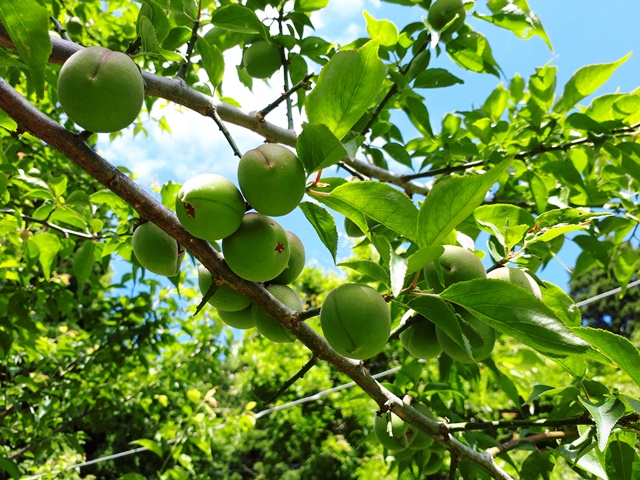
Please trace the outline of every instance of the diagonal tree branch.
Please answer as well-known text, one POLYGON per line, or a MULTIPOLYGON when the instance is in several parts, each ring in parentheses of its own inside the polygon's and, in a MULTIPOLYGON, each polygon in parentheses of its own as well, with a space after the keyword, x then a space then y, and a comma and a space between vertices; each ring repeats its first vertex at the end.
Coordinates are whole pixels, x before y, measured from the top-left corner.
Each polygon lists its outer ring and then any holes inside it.
POLYGON ((234 274, 228 267, 221 256, 208 242, 194 238, 182 227, 174 213, 169 210, 89 147, 79 136, 68 131, 33 106, 4 80, 0 78, 0 107, 17 123, 20 130, 29 132, 56 149, 129 204, 144 218, 151 220, 185 247, 210 271, 217 274, 223 282, 249 297, 275 319, 289 330, 317 357, 328 362, 341 372, 346 374, 370 396, 382 409, 391 411, 407 422, 437 439, 452 453, 479 466, 493 478, 501 480, 512 480, 511 476, 498 466, 489 454, 476 451, 446 433, 444 425, 426 417, 385 388, 370 375, 361 362, 344 357, 331 348, 327 341, 300 319, 298 313, 281 303, 266 290, 255 283, 244 280, 234 274))

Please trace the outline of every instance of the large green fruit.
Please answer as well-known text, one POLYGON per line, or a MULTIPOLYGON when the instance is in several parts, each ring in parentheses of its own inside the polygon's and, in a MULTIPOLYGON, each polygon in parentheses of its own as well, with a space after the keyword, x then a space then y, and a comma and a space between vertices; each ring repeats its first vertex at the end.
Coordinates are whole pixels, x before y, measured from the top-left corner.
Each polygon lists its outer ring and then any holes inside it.
POLYGON ((418 318, 414 319, 412 325, 400 334, 400 339, 404 347, 413 357, 427 360, 435 357, 442 352, 442 348, 439 343, 436 336, 436 326, 430 321, 421 315, 415 314, 418 318))
MULTIPOLYGON (((423 431, 411 426, 409 432, 408 431, 409 448, 413 450, 418 450, 427 448, 434 444, 434 438, 423 431)), ((428 406, 420 403, 416 403, 411 405, 421 413, 430 419, 435 420, 435 416, 428 406)))
POLYGON ((397 451, 405 449, 409 444, 407 436, 409 425, 396 415, 390 412, 387 412, 381 415, 374 413, 373 420, 373 431, 380 442, 384 447, 390 451, 397 451))
POLYGON ((304 195, 306 178, 303 166, 298 158, 292 151, 285 147, 277 144, 265 144, 247 152, 241 158, 238 168, 238 181, 242 192, 250 205, 257 211, 265 215, 276 216, 286 215, 296 208, 304 195))
POLYGON ((349 283, 338 286, 328 294, 321 308, 320 319, 324 336, 332 347, 341 354, 351 358, 364 360, 373 357, 383 350, 389 338, 391 322, 389 308, 380 294, 372 288, 366 285, 354 283, 349 283))
POLYGON ((135 230, 132 237, 132 246, 133 252, 139 263, 146 269, 157 274, 170 277, 178 275, 184 255, 184 251, 175 239, 165 232, 152 222, 147 222, 138 226, 135 230))
POLYGON ((530 292, 539 299, 543 299, 540 288, 536 281, 528 274, 522 270, 516 268, 500 267, 488 273, 486 278, 503 280, 523 288, 530 292))
POLYGON ((435 30, 440 31, 450 22, 454 21, 444 32, 453 33, 459 30, 465 22, 466 12, 462 0, 438 0, 432 4, 428 11, 428 22, 435 30))
POLYGON ((452 358, 462 363, 474 363, 489 357, 495 344, 496 336, 495 330, 490 326, 479 320, 470 313, 463 309, 458 307, 456 311, 461 317, 460 325, 463 332, 469 341, 473 357, 470 356, 441 329, 436 328, 436 334, 439 342, 442 347, 444 352, 452 358))
POLYGON ((228 325, 234 328, 241 329, 247 329, 255 327, 255 322, 252 313, 252 307, 250 304, 248 307, 238 311, 228 311, 218 310, 218 316, 228 325))
POLYGON ((285 231, 279 224, 269 217, 258 213, 248 213, 243 218, 239 228, 231 235, 223 239, 222 247, 228 266, 239 276, 247 280, 258 282, 265 282, 273 279, 282 273, 288 264, 290 253, 289 242, 285 231))
POLYGON ((288 265, 282 273, 272 280, 274 283, 285 284, 290 284, 298 277, 304 268, 306 260, 306 255, 303 243, 302 242, 299 237, 292 232, 286 231, 290 249, 290 255, 288 265))
POLYGON ((143 105, 144 93, 144 82, 138 67, 129 56, 100 47, 94 46, 79 51, 70 56, 60 70, 57 85, 59 102, 69 118, 84 129, 93 132, 115 132, 128 126, 136 119, 143 105))
MULTIPOLYGON (((221 285, 215 288, 215 292, 208 302, 210 304, 215 307, 220 311, 238 311, 244 309, 251 305, 251 300, 243 294, 227 285, 221 285)), ((203 296, 206 294, 213 283, 213 279, 212 275, 206 267, 201 264, 198 268, 198 282, 200 290, 203 296)))
POLYGON ((430 261, 424 268, 424 273, 426 281, 429 287, 433 289, 435 293, 440 293, 447 287, 458 282, 479 278, 486 278, 486 271, 481 261, 470 251, 457 246, 445 245, 443 254, 434 262, 439 262, 443 274, 444 282, 444 286, 439 281, 435 263, 430 261))
MULTIPOLYGON (((274 342, 280 343, 295 342, 295 336, 271 316, 262 309, 259 305, 254 303, 252 307, 252 311, 253 319, 258 330, 262 334, 268 339, 274 342)), ((300 312, 304 309, 302 301, 296 292, 285 285, 273 284, 266 287, 271 294, 280 301, 295 311, 300 312)))
POLYGON ((245 202, 238 188, 230 181, 224 177, 216 174, 202 174, 191 178, 184 183, 177 194, 176 205, 176 212, 179 220, 185 229, 195 237, 211 241, 225 238, 237 230, 241 223, 245 212, 245 202))
POLYGON ((257 41, 245 49, 243 54, 242 63, 248 75, 254 78, 268 78, 279 69, 282 64, 282 60, 279 48, 275 45, 264 41, 257 41))

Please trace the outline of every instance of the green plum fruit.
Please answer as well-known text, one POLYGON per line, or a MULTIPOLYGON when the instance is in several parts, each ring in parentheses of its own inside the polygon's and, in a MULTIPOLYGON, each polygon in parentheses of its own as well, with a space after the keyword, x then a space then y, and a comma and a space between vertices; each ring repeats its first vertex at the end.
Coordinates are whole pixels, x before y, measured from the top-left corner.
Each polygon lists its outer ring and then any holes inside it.
POLYGON ((438 454, 433 451, 428 460, 425 464, 420 471, 421 475, 425 476, 432 475, 440 471, 443 465, 443 455, 438 454))
POLYGON ((436 334, 443 351, 453 359, 462 363, 474 363, 489 357, 495 344, 496 336, 496 332, 492 327, 481 321, 464 309, 456 307, 456 312, 460 315, 461 319, 460 324, 462 331, 469 341, 470 346, 473 354, 473 358, 447 335, 442 329, 436 327, 436 334))
POLYGON ((238 165, 238 181, 242 192, 250 205, 257 211, 265 215, 276 216, 286 215, 297 207, 304 195, 306 186, 306 177, 304 169, 298 157, 290 150, 282 145, 274 144, 264 144, 257 148, 250 150, 243 155, 238 165))
POLYGON ((376 436, 379 441, 384 447, 390 451, 404 450, 409 444, 407 436, 409 425, 392 412, 387 412, 381 415, 374 413, 373 422, 373 429, 376 436))
POLYGON ((87 131, 96 132, 115 132, 128 126, 136 119, 143 105, 144 93, 144 82, 138 67, 128 55, 97 46, 81 49, 69 57, 61 68, 57 82, 58 98, 63 110, 71 120, 87 131))
MULTIPOLYGON (((428 448, 434 443, 434 438, 421 430, 417 429, 412 426, 411 425, 408 434, 409 445, 408 446, 410 449, 417 450, 428 448)), ((411 406, 430 419, 435 420, 436 418, 432 411, 427 405, 420 403, 412 403, 411 406)))
POLYGON ((222 176, 215 174, 202 174, 191 178, 184 183, 177 194, 176 205, 176 212, 179 220, 185 229, 195 237, 209 241, 213 241, 227 237, 237 230, 243 220, 245 209, 245 202, 238 188, 229 180, 222 176))
POLYGON ((222 321, 233 328, 242 329, 247 329, 255 327, 255 322, 252 313, 252 305, 250 305, 242 310, 234 311, 228 311, 218 310, 218 315, 222 321))
POLYGON ((516 268, 500 267, 488 273, 486 278, 503 280, 523 288, 530 292, 539 299, 542 299, 542 294, 539 286, 535 280, 528 274, 522 270, 516 268))
POLYGON ((332 290, 327 296, 322 306, 320 315, 321 325, 324 335, 330 345, 341 354, 350 358, 363 360, 373 357, 383 350, 389 338, 391 323, 389 308, 382 296, 374 289, 369 286, 355 283, 346 283, 332 290))
POLYGON ((242 63, 248 75, 254 78, 269 78, 282 66, 282 58, 279 48, 274 44, 263 41, 257 41, 245 49, 243 54, 242 63))
MULTIPOLYGON (((242 310, 250 306, 251 301, 248 297, 227 285, 221 285, 215 288, 215 292, 208 302, 220 311, 237 311, 242 310)), ((207 293, 213 283, 213 279, 212 275, 206 267, 201 264, 198 268, 198 282, 200 290, 203 296, 207 293)))
POLYGON ((176 240, 152 222, 147 222, 138 226, 135 230, 132 237, 132 246, 133 252, 139 263, 146 269, 156 274, 171 277, 176 276, 179 272, 182 261, 185 253, 176 240))
POLYGON ((437 31, 444 31, 447 33, 453 33, 459 30, 465 23, 466 12, 462 0, 438 0, 429 7, 427 19, 430 25, 437 31), (447 27, 450 22, 452 23, 447 27))
POLYGON ((273 279, 273 283, 284 284, 290 284, 298 277, 304 268, 306 260, 306 256, 304 246, 299 237, 292 232, 286 231, 290 249, 290 255, 288 265, 283 272, 273 279))
POLYGON ((75 16, 70 18, 67 22, 65 26, 66 31, 71 35, 77 35, 81 34, 84 27, 82 20, 79 17, 75 16))
POLYGON ((404 347, 413 357, 426 360, 437 357, 442 352, 442 348, 439 343, 436 336, 436 326, 430 321, 421 315, 415 314, 419 317, 414 319, 412 325, 400 334, 400 339, 404 347))
MULTIPOLYGON (((295 341, 295 336, 288 330, 270 315, 263 310, 259 305, 254 303, 252 307, 252 314, 255 325, 259 332, 271 341, 278 343, 285 343, 295 341)), ((303 311, 304 307, 302 301, 296 292, 286 285, 273 284, 266 287, 271 294, 285 305, 298 312, 303 311)))
POLYGON ((291 250, 286 232, 279 224, 269 217, 258 213, 249 213, 244 216, 238 229, 231 235, 223 239, 222 246, 226 261, 231 270, 244 279, 256 282, 265 282, 273 279, 282 273, 288 265, 291 250))
POLYGON ((434 261, 439 262, 442 272, 444 281, 444 285, 441 284, 438 278, 437 268, 434 262, 430 262, 424 267, 424 273, 426 281, 429 287, 433 289, 435 293, 440 293, 447 287, 458 282, 479 278, 486 278, 486 271, 480 259, 470 251, 458 246, 445 245, 443 254, 434 261))

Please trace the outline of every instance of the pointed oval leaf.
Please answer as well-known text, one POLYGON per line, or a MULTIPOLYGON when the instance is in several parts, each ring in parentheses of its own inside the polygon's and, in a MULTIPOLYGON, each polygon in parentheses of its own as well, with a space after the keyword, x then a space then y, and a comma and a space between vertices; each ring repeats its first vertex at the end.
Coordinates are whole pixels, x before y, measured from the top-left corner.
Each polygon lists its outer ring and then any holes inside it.
POLYGON ((316 231, 320 239, 330 252, 335 264, 337 252, 338 238, 337 230, 334 218, 330 213, 320 206, 310 202, 303 202, 298 205, 305 216, 309 221, 316 231))
POLYGON ((608 478, 618 480, 632 480, 640 478, 640 457, 635 449, 626 442, 615 440, 610 443, 605 453, 605 468, 608 478))
POLYGON ((260 34, 263 38, 268 39, 268 34, 263 24, 251 8, 236 4, 230 4, 214 10, 211 16, 210 20, 213 25, 232 31, 251 34, 260 34))
POLYGON ((326 125, 320 124, 304 124, 303 129, 296 142, 296 148, 299 158, 308 174, 321 170, 337 163, 348 154, 344 146, 329 129, 326 125))
POLYGON ((595 422, 598 436, 598 447, 603 452, 608 443, 609 437, 613 428, 619 419, 624 415, 625 407, 623 403, 616 398, 608 398, 601 402, 594 404, 580 397, 579 399, 583 406, 588 410, 595 422))

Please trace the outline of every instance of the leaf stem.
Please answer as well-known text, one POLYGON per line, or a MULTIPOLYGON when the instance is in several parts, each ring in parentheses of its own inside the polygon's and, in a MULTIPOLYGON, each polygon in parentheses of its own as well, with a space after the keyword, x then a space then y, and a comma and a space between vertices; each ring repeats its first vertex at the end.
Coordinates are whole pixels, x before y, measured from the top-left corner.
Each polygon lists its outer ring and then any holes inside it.
POLYGON ((267 400, 265 401, 263 405, 268 405, 272 403, 284 393, 290 387, 298 380, 304 377, 305 374, 314 366, 319 362, 319 357, 313 356, 309 361, 304 364, 296 374, 292 377, 275 393, 267 400))

